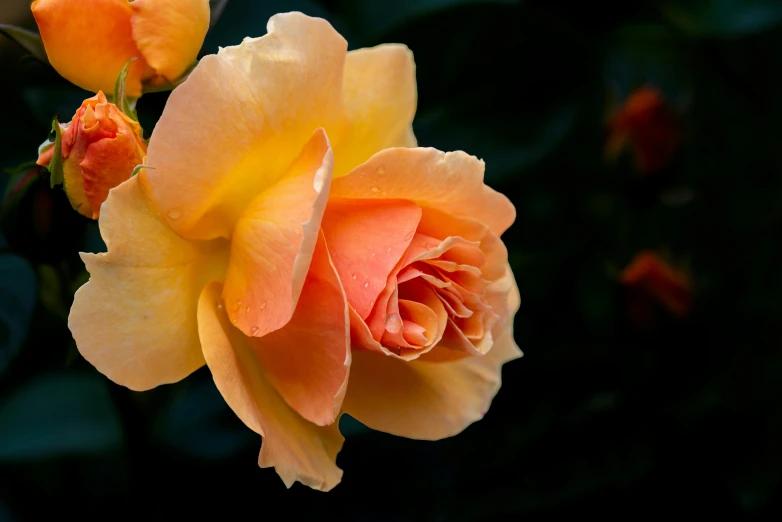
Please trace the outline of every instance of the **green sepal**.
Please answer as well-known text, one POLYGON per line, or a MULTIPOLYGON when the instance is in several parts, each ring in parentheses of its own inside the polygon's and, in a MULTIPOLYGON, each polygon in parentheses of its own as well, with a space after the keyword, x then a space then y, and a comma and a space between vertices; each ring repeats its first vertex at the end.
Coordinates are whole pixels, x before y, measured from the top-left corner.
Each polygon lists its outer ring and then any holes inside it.
POLYGON ((139 173, 142 169, 149 169, 153 170, 155 169, 151 167, 146 165, 141 164, 143 165, 137 165, 134 169, 131 174, 131 177, 133 177, 139 173))
POLYGON ((52 120, 52 130, 48 141, 54 141, 54 153, 50 162, 47 168, 50 174, 50 184, 51 188, 64 183, 64 175, 62 157, 62 130, 56 116, 52 120))
POLYGON ((0 24, 0 34, 4 35, 19 45, 32 55, 36 59, 41 62, 48 65, 50 64, 41 38, 39 34, 29 30, 11 25, 5 24, 0 24))
POLYGON ((127 61, 118 75, 115 82, 113 101, 116 106, 125 114, 133 120, 138 122, 138 117, 135 109, 136 105, 137 99, 128 97, 127 95, 126 82, 130 65, 139 57, 134 57, 127 61))

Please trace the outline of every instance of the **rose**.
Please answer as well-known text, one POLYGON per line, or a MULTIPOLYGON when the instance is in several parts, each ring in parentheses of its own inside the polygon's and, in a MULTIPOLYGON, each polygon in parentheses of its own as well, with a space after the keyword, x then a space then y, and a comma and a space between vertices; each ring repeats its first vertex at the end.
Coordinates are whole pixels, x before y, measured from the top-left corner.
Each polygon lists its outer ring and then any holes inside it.
POLYGON ((331 489, 342 477, 333 460, 343 441, 335 422, 344 396, 350 361, 348 307, 319 232, 332 175, 343 175, 380 150, 391 147, 416 145, 410 129, 416 102, 413 57, 404 46, 388 45, 346 53, 347 42, 325 21, 293 13, 272 17, 267 35, 203 58, 184 83, 173 91, 151 137, 144 170, 112 190, 102 208, 99 224, 108 252, 82 255, 91 279, 77 292, 68 322, 81 354, 113 381, 139 391, 184 378, 207 362, 224 395, 240 398, 231 404, 245 423, 264 437, 258 464, 275 467, 288 486, 296 479, 320 489, 331 489))
POLYGON ((50 64, 64 77, 85 90, 111 92, 116 78, 127 61, 134 57, 142 57, 130 65, 127 86, 128 96, 139 97, 142 91, 142 80, 155 85, 177 81, 193 64, 202 44, 209 25, 210 13, 208 0, 77 0, 34 0, 31 8, 39 29, 50 64))
POLYGON ((507 198, 483 184, 484 162, 462 152, 444 153, 431 149, 394 149, 381 151, 349 175, 334 181, 322 225, 326 243, 350 305, 354 357, 344 410, 374 429, 418 439, 438 439, 456 434, 472 422, 483 417, 499 387, 501 364, 521 355, 512 337, 512 318, 518 308, 518 293, 500 236, 515 220, 515 209, 507 198))
MULTIPOLYGON (((60 126, 61 132, 61 152, 65 191, 74 209, 86 217, 97 219, 102 205, 112 188, 129 178, 136 166, 142 163, 147 151, 139 124, 120 111, 116 105, 109 103, 101 91, 95 96, 84 101, 73 117, 71 122, 60 126)), ((49 166, 55 151, 53 142, 43 150, 37 161, 38 165, 49 166)))

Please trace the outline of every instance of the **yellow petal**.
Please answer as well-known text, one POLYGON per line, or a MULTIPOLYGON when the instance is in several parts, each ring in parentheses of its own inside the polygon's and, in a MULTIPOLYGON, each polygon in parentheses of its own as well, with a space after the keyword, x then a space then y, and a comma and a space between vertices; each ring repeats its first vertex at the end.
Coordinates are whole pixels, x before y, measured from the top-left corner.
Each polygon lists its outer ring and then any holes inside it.
POLYGON ((488 410, 491 401, 498 391, 501 383, 501 366, 506 362, 521 357, 521 353, 512 338, 512 331, 509 327, 499 335, 493 348, 486 355, 469 357, 452 362, 404 361, 373 352, 354 351, 350 382, 343 406, 344 411, 371 428, 404 437, 426 440, 435 440, 455 435, 472 423, 482 418, 488 410))
POLYGON ((148 151, 149 178, 156 199, 173 227, 184 237, 202 239, 230 236, 235 223, 246 207, 260 192, 274 184, 286 171, 316 128, 325 127, 330 140, 338 138, 345 123, 341 101, 342 75, 347 43, 325 20, 307 17, 299 12, 275 15, 268 23, 268 35, 257 39, 247 39, 239 46, 220 49, 218 54, 204 57, 185 82, 173 91, 152 136, 148 151))
POLYGON ((179 78, 195 61, 209 26, 210 17, 209 0, 135 0, 129 4, 134 14, 131 18, 133 37, 139 49, 149 65, 160 75, 170 82, 179 78))
POLYGON ((343 93, 345 108, 351 121, 348 133, 335 146, 335 177, 346 174, 378 152, 389 147, 407 147, 416 146, 411 127, 417 104, 417 93, 413 55, 405 45, 387 44, 371 48, 361 49, 349 52, 345 62, 343 93))
POLYGON ((379 152, 348 175, 333 181, 331 196, 358 199, 405 199, 413 201, 423 207, 440 211, 459 217, 470 218, 486 225, 497 235, 501 235, 515 220, 515 209, 507 197, 483 184, 484 162, 463 152, 441 152, 431 148, 392 148, 379 152))
MULTIPOLYGON (((141 55, 132 37, 131 22, 131 9, 127 0, 36 0, 31 7, 39 29, 49 61, 61 76, 80 87, 93 92, 102 91, 113 92, 116 77, 130 58, 141 55)), ((145 60, 136 60, 130 68, 127 80, 128 96, 137 97, 141 95, 141 78, 146 66, 145 60)))
POLYGON ((291 407, 307 420, 321 426, 335 423, 345 393, 351 358, 348 306, 340 280, 332 263, 321 234, 297 308, 291 320, 281 329, 262 337, 248 339, 260 363, 266 371, 270 381, 291 407))
POLYGON ((231 321, 248 336, 263 336, 284 326, 292 316, 309 268, 328 196, 333 165, 333 155, 324 131, 318 129, 283 178, 257 196, 249 205, 238 221, 233 234, 230 259, 223 295, 231 321))
POLYGON ((245 336, 237 329, 232 327, 226 314, 220 308, 220 283, 213 283, 207 286, 201 296, 198 309, 198 323, 204 356, 219 390, 229 405, 247 426, 264 437, 259 459, 260 467, 274 467, 288 488, 297 480, 315 489, 330 490, 341 481, 342 472, 335 464, 336 456, 344 442, 336 423, 326 427, 320 427, 305 420, 289 407, 276 391, 270 381, 265 368, 259 362, 245 336))
POLYGON ((161 217, 145 186, 144 174, 141 173, 113 189, 102 207, 99 224, 109 252, 101 254, 81 254, 91 279, 77 291, 69 318, 69 326, 81 354, 102 373, 117 383, 135 390, 144 390, 180 380, 204 364, 198 337, 196 314, 199 294, 207 282, 219 278, 224 269, 227 247, 214 244, 197 244, 178 237, 161 217))

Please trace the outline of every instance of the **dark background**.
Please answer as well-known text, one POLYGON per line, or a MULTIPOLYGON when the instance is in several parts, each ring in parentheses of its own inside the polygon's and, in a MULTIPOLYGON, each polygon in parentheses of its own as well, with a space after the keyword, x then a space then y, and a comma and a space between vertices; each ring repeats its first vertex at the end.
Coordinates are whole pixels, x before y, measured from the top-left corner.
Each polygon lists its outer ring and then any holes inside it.
MULTIPOLYGON (((34 159, 54 114, 68 120, 88 93, 77 89, 0 37, 0 176, 0 189, 5 187, 0 248, 0 521, 27 521, 57 514, 99 520, 200 518, 217 513, 221 518, 462 521, 537 520, 588 514, 630 517, 675 514, 761 520, 782 513, 782 350, 782 146, 782 1, 618 2, 404 0, 285 1, 231 0, 205 42, 204 53, 265 33, 266 20, 275 12, 298 10, 330 20, 355 48, 387 42, 405 42, 415 53, 420 98, 414 127, 421 145, 469 152, 486 160, 486 180, 516 204, 518 220, 504 237, 523 300, 516 321, 516 339, 526 356, 505 366, 503 386, 486 418, 453 438, 437 442, 412 441, 375 432, 343 419, 346 442, 337 462, 345 471, 343 483, 327 495, 296 485, 288 492, 274 471, 256 465, 261 440, 228 411, 205 368, 180 383, 137 394, 111 383, 80 357, 65 323, 74 290, 87 278, 76 252, 104 249, 96 225, 71 210, 61 189, 49 190, 47 174, 13 168, 34 159), (607 114, 633 90, 648 83, 660 89, 675 115, 682 142, 661 170, 642 175, 627 153, 614 163, 604 160, 607 114), (653 249, 690 275, 694 304, 688 317, 676 318, 660 306, 646 327, 634 324, 619 273, 641 249, 653 249)), ((2 0, 0 22, 33 27, 28 0, 2 0)), ((138 105, 148 134, 168 95, 147 94, 138 105)))

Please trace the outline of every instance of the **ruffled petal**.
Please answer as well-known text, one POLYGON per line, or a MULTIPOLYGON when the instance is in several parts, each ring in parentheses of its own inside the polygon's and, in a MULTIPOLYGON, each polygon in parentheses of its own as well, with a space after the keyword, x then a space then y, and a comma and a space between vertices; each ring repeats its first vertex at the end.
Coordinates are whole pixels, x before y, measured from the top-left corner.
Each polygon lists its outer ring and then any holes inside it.
POLYGON ((377 152, 390 147, 403 147, 416 146, 411 127, 417 104, 417 92, 413 54, 406 46, 397 44, 385 44, 376 47, 355 50, 348 53, 345 61, 343 95, 346 110, 351 121, 349 131, 335 146, 335 178, 345 174, 368 159, 377 152))
POLYGON ((99 224, 109 252, 101 254, 81 254, 91 279, 76 292, 69 318, 69 326, 81 354, 101 372, 114 381, 135 390, 144 390, 180 380, 204 364, 199 341, 196 320, 197 302, 202 289, 210 280, 221 278, 227 256, 227 246, 213 243, 201 244, 185 240, 176 235, 161 217, 145 186, 145 174, 141 173, 113 189, 102 208, 99 224))
POLYGON ((486 355, 468 357, 452 362, 428 362, 417 360, 408 362, 373 352, 355 351, 353 355, 351 380, 343 406, 344 411, 373 429, 414 439, 435 440, 454 435, 484 416, 501 385, 501 368, 504 363, 520 357, 521 353, 513 340, 511 328, 506 328, 495 341, 494 346, 486 355))
POLYGON ((336 423, 326 427, 320 427, 307 421, 290 408, 272 385, 266 368, 262 366, 247 338, 237 329, 231 326, 228 317, 221 308, 221 284, 212 282, 204 291, 199 301, 198 322, 204 356, 219 390, 229 405, 247 426, 264 437, 259 459, 260 467, 274 467, 288 488, 297 480, 315 489, 329 491, 341 481, 342 472, 335 464, 336 456, 344 442, 336 423))
POLYGON ((174 229, 185 237, 201 239, 230 236, 235 224, 247 206, 258 194, 272 186, 283 176, 317 128, 324 127, 331 140, 338 139, 346 122, 341 101, 342 77, 347 43, 325 20, 307 17, 299 12, 273 16, 268 24, 268 34, 262 38, 246 39, 240 46, 224 48, 217 54, 204 57, 185 82, 173 91, 151 137, 146 164, 155 168, 148 173, 155 197, 174 229))
POLYGON ((501 235, 515 220, 515 209, 507 197, 483 184, 484 162, 463 152, 452 152, 444 153, 431 148, 393 148, 379 152, 346 176, 333 180, 332 198, 371 199, 408 199, 424 207, 446 212, 456 216, 471 218, 486 224, 496 235, 501 235))
POLYGON ((249 339, 255 354, 268 376, 269 380, 289 405, 307 420, 321 426, 335 423, 346 390, 351 358, 348 306, 339 280, 321 236, 316 248, 297 308, 290 322, 281 329, 262 337, 249 339))
POLYGON ((297 159, 282 179, 258 195, 248 206, 238 221, 233 234, 230 259, 223 295, 231 321, 248 336, 263 336, 285 325, 292 316, 308 271, 328 197, 333 165, 333 155, 324 131, 320 128, 314 134, 297 159))
POLYGON ((401 200, 386 201, 356 200, 341 200, 332 198, 323 219, 322 226, 327 243, 350 304, 363 320, 369 315, 380 293, 386 286, 389 275, 405 253, 414 235, 421 216, 421 209, 416 204, 401 200))

